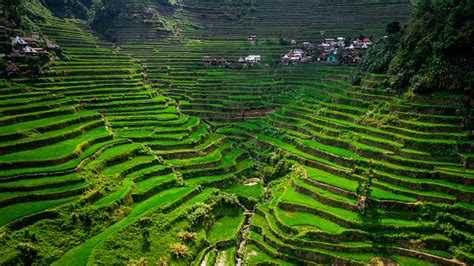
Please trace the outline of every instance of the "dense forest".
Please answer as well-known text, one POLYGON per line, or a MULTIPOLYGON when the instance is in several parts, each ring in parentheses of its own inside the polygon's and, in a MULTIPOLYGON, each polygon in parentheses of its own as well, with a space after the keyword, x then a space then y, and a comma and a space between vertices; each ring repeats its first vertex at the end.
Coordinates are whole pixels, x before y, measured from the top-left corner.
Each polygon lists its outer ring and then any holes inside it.
POLYGON ((474 3, 470 1, 435 1, 422 0, 414 2, 413 18, 410 24, 401 31, 387 28, 387 38, 380 40, 376 48, 372 51, 372 55, 365 64, 367 70, 379 73, 387 72, 395 74, 390 81, 391 88, 400 89, 410 88, 419 93, 425 93, 440 90, 472 93, 474 72, 474 43, 474 3))

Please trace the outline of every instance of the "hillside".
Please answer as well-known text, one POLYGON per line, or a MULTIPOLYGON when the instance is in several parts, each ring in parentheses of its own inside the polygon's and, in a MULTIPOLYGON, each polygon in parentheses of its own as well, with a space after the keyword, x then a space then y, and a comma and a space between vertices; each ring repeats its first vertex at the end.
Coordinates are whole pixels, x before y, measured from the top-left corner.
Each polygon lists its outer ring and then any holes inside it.
POLYGON ((330 265, 468 265, 474 263, 473 237, 474 201, 474 140, 472 136, 473 99, 467 94, 436 92, 424 95, 391 90, 386 86, 392 75, 363 73, 359 82, 352 82, 359 66, 318 63, 291 65, 280 64, 281 55, 297 46, 287 41, 320 43, 324 38, 336 37, 376 39, 385 35, 386 25, 391 22, 409 23, 411 5, 407 1, 345 0, 294 1, 280 0, 202 0, 154 1, 148 0, 92 1, 71 1, 59 7, 52 1, 27 0, 15 9, 7 8, 6 34, 10 36, 39 34, 42 42, 61 47, 36 56, 48 61, 38 70, 30 70, 39 63, 26 60, 16 64, 21 70, 0 79, 0 265, 148 265, 330 265), (251 54, 262 56, 260 64, 203 66, 204 57, 219 58, 232 62, 251 54), (22 21, 12 22, 11 13, 22 16, 22 21), (24 9, 27 3, 36 4, 27 13, 24 9), (249 41, 250 35, 256 35, 256 42, 249 41))

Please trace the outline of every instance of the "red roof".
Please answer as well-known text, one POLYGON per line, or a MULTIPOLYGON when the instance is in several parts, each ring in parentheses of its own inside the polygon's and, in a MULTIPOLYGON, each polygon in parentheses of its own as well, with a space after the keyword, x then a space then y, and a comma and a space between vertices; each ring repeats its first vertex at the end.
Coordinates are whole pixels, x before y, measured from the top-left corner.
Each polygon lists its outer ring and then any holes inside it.
POLYGON ((363 41, 364 43, 371 42, 371 39, 369 38, 364 38, 363 41))

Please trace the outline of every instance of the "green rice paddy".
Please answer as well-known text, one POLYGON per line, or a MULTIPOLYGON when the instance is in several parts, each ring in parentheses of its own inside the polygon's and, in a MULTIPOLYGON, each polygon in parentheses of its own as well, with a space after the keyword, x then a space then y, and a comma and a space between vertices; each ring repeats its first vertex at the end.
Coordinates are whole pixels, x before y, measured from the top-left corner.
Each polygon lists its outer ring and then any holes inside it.
POLYGON ((60 45, 71 60, 53 62, 50 71, 34 79, 18 77, 0 80, 0 265, 47 264, 59 265, 138 264, 145 261, 150 265, 233 265, 239 258, 244 265, 365 265, 378 260, 401 265, 468 265, 474 262, 472 243, 474 172, 466 165, 474 153, 474 142, 460 122, 473 111, 466 107, 470 99, 439 94, 403 98, 386 89, 383 83, 387 75, 366 74, 359 86, 350 84, 350 76, 358 67, 315 64, 285 66, 278 64, 281 55, 296 46, 280 45, 279 37, 317 43, 324 37, 384 36, 385 24, 393 20, 408 21, 410 5, 407 1, 287 1, 281 0, 243 1, 244 11, 236 17, 217 1, 182 0, 176 8, 140 0, 120 2, 130 12, 142 12, 145 6, 154 7, 160 16, 148 23, 123 21, 113 27, 117 42, 105 39, 91 28, 88 22, 78 19, 63 19, 50 14, 39 25, 41 34, 60 45), (204 67, 201 62, 203 55, 234 61, 249 54, 262 55, 262 64, 247 68, 204 67), (361 211, 358 207, 360 188, 369 181, 368 172, 373 173, 367 194, 367 208, 361 211), (282 161, 296 167, 281 173, 275 170, 282 161), (368 116, 376 109, 380 117, 373 122, 368 116), (251 46, 246 39, 257 34, 257 43, 251 46), (174 31, 164 34, 171 24, 174 31), (284 159, 273 160, 275 154, 284 159))

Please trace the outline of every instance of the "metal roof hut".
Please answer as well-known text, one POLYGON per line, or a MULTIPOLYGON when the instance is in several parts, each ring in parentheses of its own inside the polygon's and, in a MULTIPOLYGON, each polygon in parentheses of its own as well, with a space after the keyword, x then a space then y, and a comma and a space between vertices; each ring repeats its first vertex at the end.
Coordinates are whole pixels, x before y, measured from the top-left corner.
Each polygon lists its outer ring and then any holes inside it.
POLYGON ((153 19, 157 13, 157 12, 154 8, 148 7, 144 12, 144 19, 149 20, 153 19))
POLYGON ((256 43, 257 37, 256 35, 249 35, 248 40, 249 43, 253 45, 254 44, 256 43))
POLYGON ((202 60, 202 64, 205 66, 210 66, 212 63, 212 61, 210 57, 208 56, 203 56, 202 60))
POLYGON ((28 46, 23 47, 21 51, 22 53, 32 55, 38 55, 39 53, 38 51, 27 45, 28 46))
POLYGON ((8 61, 7 64, 6 68, 5 66, 5 71, 8 73, 15 73, 20 71, 18 67, 17 68, 16 64, 11 61, 8 61))
POLYGON ((21 38, 22 37, 17 36, 13 38, 11 43, 13 47, 14 46, 24 46, 28 44, 28 43, 21 38))
POLYGON ((246 63, 257 64, 259 64, 261 61, 261 56, 259 55, 250 55, 246 57, 245 60, 246 63))
POLYGON ((36 47, 38 45, 39 41, 39 35, 35 34, 34 35, 28 36, 24 36, 23 39, 28 45, 32 47, 36 47))

